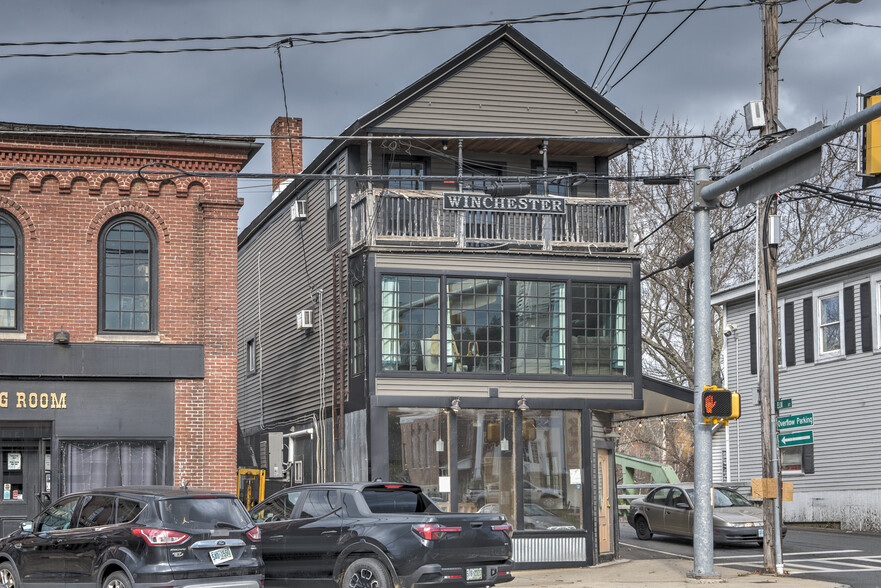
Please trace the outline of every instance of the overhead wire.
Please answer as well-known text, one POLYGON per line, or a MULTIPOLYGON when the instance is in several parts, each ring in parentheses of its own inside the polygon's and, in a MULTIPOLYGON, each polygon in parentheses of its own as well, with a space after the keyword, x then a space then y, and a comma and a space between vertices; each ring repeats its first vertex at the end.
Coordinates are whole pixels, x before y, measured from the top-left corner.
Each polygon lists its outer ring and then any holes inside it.
POLYGON ((628 0, 627 5, 624 6, 621 16, 611 38, 598 68, 591 86, 595 88, 600 74, 605 64, 607 58, 613 45, 624 19, 627 9, 631 2, 628 0))
POLYGON ((607 86, 612 77, 623 59, 623 58, 639 31, 642 25, 645 21, 654 3, 651 3, 637 25, 635 29, 631 34, 630 38, 627 42, 622 50, 619 54, 615 63, 611 71, 605 78, 602 90, 600 90, 601 95, 605 95, 607 86))

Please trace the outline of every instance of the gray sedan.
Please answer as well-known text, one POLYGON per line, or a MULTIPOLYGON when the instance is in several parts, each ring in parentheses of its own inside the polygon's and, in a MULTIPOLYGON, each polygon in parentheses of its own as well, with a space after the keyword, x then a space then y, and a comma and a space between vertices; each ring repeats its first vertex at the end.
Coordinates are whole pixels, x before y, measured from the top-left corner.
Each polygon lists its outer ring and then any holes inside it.
MULTIPOLYGON (((644 498, 632 500, 628 514, 628 522, 636 531, 638 538, 642 540, 651 539, 653 533, 686 537, 693 537, 694 503, 694 490, 692 484, 663 485, 650 491, 644 498)), ((732 489, 719 487, 714 489, 713 504, 713 526, 714 540, 721 543, 757 543, 762 546, 764 528, 761 508, 755 505, 748 499, 732 489)), ((786 527, 782 526, 781 534, 785 536, 786 527)))

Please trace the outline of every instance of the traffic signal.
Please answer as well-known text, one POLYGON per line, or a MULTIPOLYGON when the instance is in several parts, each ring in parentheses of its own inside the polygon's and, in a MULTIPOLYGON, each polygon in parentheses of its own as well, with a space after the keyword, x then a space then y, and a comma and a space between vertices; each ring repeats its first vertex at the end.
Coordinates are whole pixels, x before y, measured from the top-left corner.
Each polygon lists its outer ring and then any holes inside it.
POLYGON ((736 420, 740 415, 740 397, 738 393, 730 390, 713 386, 706 386, 701 397, 701 411, 705 424, 710 424, 723 423, 727 425, 729 420, 736 420))

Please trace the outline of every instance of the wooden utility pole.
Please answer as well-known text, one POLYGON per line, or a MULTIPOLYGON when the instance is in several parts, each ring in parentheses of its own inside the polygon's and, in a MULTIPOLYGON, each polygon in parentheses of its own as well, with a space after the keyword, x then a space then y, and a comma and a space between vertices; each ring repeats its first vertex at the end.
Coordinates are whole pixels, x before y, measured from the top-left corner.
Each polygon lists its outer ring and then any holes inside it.
MULTIPOLYGON (((769 222, 772 215, 776 216, 776 195, 770 195, 757 203, 757 314, 759 357, 759 389, 761 416, 762 478, 777 480, 777 498, 763 500, 764 537, 763 546, 763 560, 766 573, 782 573, 782 558, 776 557, 779 551, 776 539, 777 534, 780 493, 777 441, 774 432, 778 383, 778 350, 777 341, 778 323, 777 300, 777 244, 770 244, 769 222)), ((777 132, 778 90, 778 8, 775 2, 764 0, 762 4, 763 41, 763 59, 762 88, 765 119, 762 135, 767 136, 777 132)))

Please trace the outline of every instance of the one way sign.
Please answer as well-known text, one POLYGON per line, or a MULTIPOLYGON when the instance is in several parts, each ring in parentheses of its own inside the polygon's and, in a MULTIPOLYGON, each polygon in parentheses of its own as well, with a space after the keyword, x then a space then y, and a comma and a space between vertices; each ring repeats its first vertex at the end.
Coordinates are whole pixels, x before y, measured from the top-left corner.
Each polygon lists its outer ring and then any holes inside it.
POLYGON ((787 433, 778 435, 778 447, 788 447, 809 444, 813 444, 813 431, 802 431, 804 432, 787 433))

